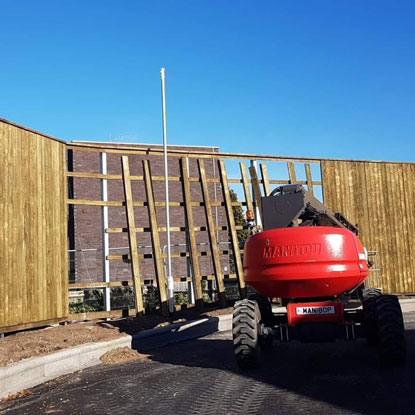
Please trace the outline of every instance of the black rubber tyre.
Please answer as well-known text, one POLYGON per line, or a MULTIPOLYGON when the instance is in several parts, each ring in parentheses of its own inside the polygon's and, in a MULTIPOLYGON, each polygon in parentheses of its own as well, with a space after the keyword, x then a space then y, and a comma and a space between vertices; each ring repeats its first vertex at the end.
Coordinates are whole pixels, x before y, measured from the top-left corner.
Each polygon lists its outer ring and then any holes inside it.
POLYGON ((244 369, 255 368, 259 366, 260 362, 261 345, 259 339, 260 310, 256 301, 247 299, 235 302, 233 314, 233 345, 237 363, 239 367, 244 369))
POLYGON ((270 323, 272 320, 273 316, 272 309, 272 305, 270 300, 268 297, 264 297, 256 293, 248 297, 249 300, 252 300, 257 302, 260 312, 261 318, 261 322, 265 324, 270 323))
POLYGON ((365 289, 363 292, 363 325, 365 333, 369 346, 375 346, 379 344, 378 337, 376 319, 376 297, 380 296, 381 294, 380 290, 376 289, 365 289))
POLYGON ((377 334, 379 357, 382 365, 390 367, 393 366, 404 366, 406 361, 406 344, 403 318, 401 308, 397 297, 393 295, 381 295, 375 297, 376 328, 377 334))

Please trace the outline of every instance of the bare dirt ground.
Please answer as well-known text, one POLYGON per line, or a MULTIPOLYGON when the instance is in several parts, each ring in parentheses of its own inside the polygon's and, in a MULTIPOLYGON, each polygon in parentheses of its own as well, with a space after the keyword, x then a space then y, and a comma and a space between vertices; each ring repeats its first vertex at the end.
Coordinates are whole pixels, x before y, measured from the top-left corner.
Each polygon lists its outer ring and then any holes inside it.
POLYGON ((201 317, 210 316, 216 316, 231 313, 232 308, 228 308, 219 310, 211 310, 204 313, 200 314, 192 310, 187 310, 175 313, 171 318, 167 319, 160 315, 154 315, 140 316, 136 318, 128 318, 109 321, 80 322, 66 325, 67 326, 57 326, 21 332, 9 335, 0 340, 0 368, 15 362, 33 357, 45 355, 67 348, 86 343, 108 341, 129 334, 133 334, 148 329, 165 326, 173 323, 193 320, 201 317))
POLYGON ((121 347, 110 351, 104 354, 100 359, 104 364, 116 364, 129 361, 140 359, 147 359, 149 355, 142 354, 137 351, 125 346, 126 347, 121 347))

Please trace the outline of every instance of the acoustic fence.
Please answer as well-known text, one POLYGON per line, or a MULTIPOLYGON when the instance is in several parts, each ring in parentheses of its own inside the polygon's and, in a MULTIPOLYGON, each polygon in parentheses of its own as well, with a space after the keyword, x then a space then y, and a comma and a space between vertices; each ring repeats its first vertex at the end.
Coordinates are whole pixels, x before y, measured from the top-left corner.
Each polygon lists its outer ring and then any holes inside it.
POLYGON ((359 225, 360 235, 363 243, 367 248, 376 252, 378 275, 372 273, 371 282, 372 286, 379 285, 384 291, 394 293, 415 293, 415 282, 414 278, 415 264, 415 246, 414 242, 415 230, 415 190, 412 185, 415 179, 415 164, 407 163, 367 162, 349 161, 322 161, 322 172, 324 187, 324 200, 330 208, 343 213, 350 221, 359 225))
MULTIPOLYGON (((0 119, 0 220, 0 333, 48 324, 67 319, 110 317, 134 314, 148 308, 150 296, 163 313, 167 314, 166 231, 163 156, 161 148, 110 144, 67 143, 0 119), (100 312, 92 312, 87 308, 82 316, 68 314, 68 289, 71 297, 101 304, 100 312)), ((207 149, 169 148, 169 177, 172 243, 173 279, 182 303, 199 307, 209 300, 224 306, 229 286, 236 287, 236 295, 244 295, 246 290, 243 278, 243 242, 248 232, 243 216, 246 209, 254 210, 258 222, 262 222, 260 198, 280 184, 301 183, 333 211, 340 211, 352 222, 359 225, 361 239, 368 250, 376 252, 376 266, 370 278, 372 286, 379 285, 386 292, 414 294, 415 249, 412 241, 415 229, 414 194, 415 163, 328 160, 221 153, 215 148, 207 149)))
POLYGON ((0 332, 3 333, 48 324, 66 319, 68 312, 68 296, 66 222, 66 146, 63 142, 6 121, 0 119, 0 295, 0 332))

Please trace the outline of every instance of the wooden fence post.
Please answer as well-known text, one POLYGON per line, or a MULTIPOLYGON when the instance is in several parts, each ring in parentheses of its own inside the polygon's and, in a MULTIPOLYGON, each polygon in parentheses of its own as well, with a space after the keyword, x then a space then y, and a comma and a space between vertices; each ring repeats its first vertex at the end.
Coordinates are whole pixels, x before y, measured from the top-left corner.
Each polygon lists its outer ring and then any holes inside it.
POLYGON ((165 275, 163 266, 161 249, 159 235, 159 229, 157 223, 156 212, 152 184, 150 169, 148 160, 143 160, 144 177, 147 199, 147 203, 149 215, 153 251, 153 255, 159 290, 161 307, 162 314, 165 316, 169 316, 169 311, 165 275))
POLYGON ((241 298, 246 298, 246 287, 245 282, 243 276, 243 270, 237 232, 235 228, 235 221, 232 204, 227 177, 225 165, 223 159, 218 161, 220 171, 222 188, 227 216, 230 229, 231 242, 236 266, 236 271, 240 289, 241 298))
POLYGON ((287 165, 289 174, 289 178, 290 184, 294 184, 297 183, 295 168, 294 163, 292 162, 287 162, 287 165))
POLYGON ((308 192, 312 195, 314 194, 313 187, 312 177, 310 164, 306 163, 308 164, 305 164, 306 177, 308 192))
POLYGON ((263 216, 262 207, 261 194, 258 177, 257 176, 256 168, 254 166, 250 166, 249 168, 251 179, 253 190, 255 197, 255 201, 259 211, 261 223, 263 223, 263 216))
POLYGON ((122 156, 122 172, 125 200, 126 213, 128 232, 132 272, 133 276, 135 299, 136 311, 137 315, 143 312, 143 302, 141 288, 141 281, 139 271, 139 267, 138 250, 136 236, 135 223, 130 176, 129 163, 128 156, 122 156))
POLYGON ((210 198, 208 188, 208 183, 206 177, 205 169, 203 159, 198 160, 201 184, 204 203, 207 222, 208 231, 212 258, 217 286, 218 291, 219 303, 221 307, 224 307, 226 303, 226 298, 225 294, 223 276, 221 266, 217 240, 216 235, 216 229, 214 224, 212 212, 210 202, 210 198))
POLYGON ((197 249, 194 227, 193 213, 191 201, 191 195, 187 162, 186 158, 184 156, 180 161, 182 178, 184 206, 185 208, 185 213, 188 229, 187 228, 189 238, 191 265, 196 308, 200 311, 203 309, 203 300, 202 283, 199 262, 199 257, 197 249))
POLYGON ((269 195, 271 192, 269 182, 268 174, 267 170, 267 166, 264 164, 260 164, 261 173, 262 177, 264 192, 264 196, 269 196, 269 195))

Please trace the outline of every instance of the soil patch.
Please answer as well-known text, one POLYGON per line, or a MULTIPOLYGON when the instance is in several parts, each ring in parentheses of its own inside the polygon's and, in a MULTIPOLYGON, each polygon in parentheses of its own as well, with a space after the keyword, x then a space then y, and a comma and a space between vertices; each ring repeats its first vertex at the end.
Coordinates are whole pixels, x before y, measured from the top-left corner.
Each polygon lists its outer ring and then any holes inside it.
MULTIPOLYGON (((211 309, 201 314, 192 309, 184 310, 176 313, 167 319, 161 315, 145 315, 132 318, 126 318, 108 321, 100 320, 89 322, 78 322, 66 325, 37 329, 10 334, 0 340, 0 368, 15 362, 34 357, 50 354, 63 349, 87 343, 108 341, 128 334, 132 335, 141 331, 148 329, 167 326, 176 323, 190 321, 206 317, 214 317, 226 314, 232 313, 232 306, 225 309, 211 309)), ((129 357, 121 355, 120 359, 129 357)))
POLYGON ((104 364, 116 364, 128 361, 142 359, 147 359, 149 355, 142 354, 126 346, 125 347, 121 347, 110 351, 104 354, 100 359, 104 364))
POLYGON ((49 354, 66 348, 75 346, 86 343, 107 341, 113 339, 123 336, 116 327, 112 326, 103 327, 95 322, 79 323, 64 326, 60 326, 21 332, 8 336, 0 340, 0 367, 28 358, 49 354))

